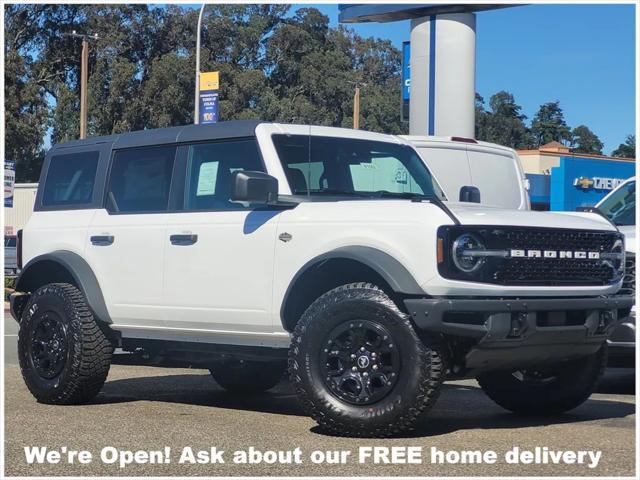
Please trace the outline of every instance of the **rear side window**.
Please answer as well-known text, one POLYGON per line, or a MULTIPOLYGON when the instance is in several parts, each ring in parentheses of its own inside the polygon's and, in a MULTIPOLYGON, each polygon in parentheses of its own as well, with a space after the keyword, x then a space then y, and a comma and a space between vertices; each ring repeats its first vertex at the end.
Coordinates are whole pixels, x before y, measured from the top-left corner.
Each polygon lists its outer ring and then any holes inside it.
POLYGON ((99 155, 98 151, 78 153, 52 156, 46 177, 42 202, 43 206, 87 205, 92 202, 92 198, 99 155))
POLYGON ((124 213, 158 212, 167 210, 176 150, 176 146, 159 146, 161 147, 140 148, 116 152, 113 158, 107 196, 107 206, 109 211, 124 213))
POLYGON ((15 236, 8 236, 10 237, 5 237, 5 247, 16 247, 17 244, 15 236))

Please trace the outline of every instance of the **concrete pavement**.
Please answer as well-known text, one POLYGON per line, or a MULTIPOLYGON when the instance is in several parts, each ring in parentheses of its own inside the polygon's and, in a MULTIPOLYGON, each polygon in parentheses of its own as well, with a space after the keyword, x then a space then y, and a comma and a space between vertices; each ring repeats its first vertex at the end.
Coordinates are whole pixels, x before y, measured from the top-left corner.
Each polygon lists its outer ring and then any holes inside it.
POLYGON ((102 393, 91 404, 80 406, 53 406, 38 404, 25 387, 15 360, 15 324, 9 319, 5 324, 5 466, 7 475, 128 475, 182 476, 205 475, 324 475, 341 476, 384 475, 493 476, 554 475, 633 476, 635 471, 635 400, 633 371, 609 372, 601 389, 588 402, 571 412, 556 417, 522 418, 507 412, 490 401, 473 381, 447 383, 435 407, 418 430, 403 438, 383 439, 355 439, 327 436, 318 431, 313 421, 304 415, 288 383, 284 381, 269 393, 249 397, 232 395, 219 388, 206 371, 113 365, 102 393), (424 463, 420 465, 359 465, 356 458, 344 465, 315 465, 307 460, 301 465, 245 465, 177 464, 181 449, 188 446, 202 451, 214 446, 230 454, 251 447, 262 450, 302 450, 303 458, 313 451, 351 450, 355 456, 359 446, 423 446, 424 463), (542 447, 557 450, 598 450, 603 453, 598 467, 591 469, 584 465, 508 465, 501 457, 496 464, 430 464, 428 452, 432 446, 442 450, 495 450, 500 456, 517 445, 521 450, 542 447), (171 448, 172 463, 132 465, 122 468, 99 461, 100 450, 108 446, 134 451, 171 448), (95 457, 91 464, 53 464, 27 465, 24 448, 31 446, 90 450, 95 457))

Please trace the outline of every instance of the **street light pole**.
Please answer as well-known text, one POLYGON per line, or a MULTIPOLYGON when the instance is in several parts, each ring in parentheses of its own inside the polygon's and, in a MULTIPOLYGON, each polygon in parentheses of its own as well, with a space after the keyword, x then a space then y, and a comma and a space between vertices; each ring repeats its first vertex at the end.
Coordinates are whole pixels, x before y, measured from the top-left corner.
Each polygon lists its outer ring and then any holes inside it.
POLYGON ((87 132, 87 114, 88 92, 88 75, 89 39, 98 40, 99 38, 97 34, 90 36, 83 34, 79 34, 74 30, 72 33, 64 35, 76 38, 80 38, 82 41, 81 66, 80 85, 80 139, 86 138, 87 132))
POLYGON ((195 83, 194 113, 194 124, 199 124, 199 96, 200 90, 199 86, 200 80, 200 56, 201 34, 201 26, 203 15, 204 9, 206 4, 202 4, 199 14, 197 28, 196 51, 195 83))
POLYGON ((87 132, 87 103, 88 71, 89 44, 85 36, 82 40, 81 69, 81 84, 80 107, 80 139, 86 138, 87 132))

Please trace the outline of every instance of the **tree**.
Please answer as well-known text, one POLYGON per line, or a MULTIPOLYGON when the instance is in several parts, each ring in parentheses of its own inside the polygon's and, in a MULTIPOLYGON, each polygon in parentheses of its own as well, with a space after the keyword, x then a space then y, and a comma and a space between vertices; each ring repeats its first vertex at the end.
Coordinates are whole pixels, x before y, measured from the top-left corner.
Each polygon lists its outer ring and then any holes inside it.
POLYGON ((36 47, 38 32, 38 25, 42 20, 44 7, 33 5, 31 9, 26 9, 14 4, 5 6, 5 110, 6 114, 5 127, 5 159, 16 161, 16 178, 18 182, 37 180, 44 156, 43 147, 43 139, 48 127, 47 107, 33 58, 27 52, 36 47))
POLYGON ((530 133, 525 125, 526 116, 521 113, 522 107, 515 103, 515 99, 511 93, 504 91, 500 91, 493 95, 490 99, 491 114, 489 124, 489 135, 492 142, 518 149, 527 148, 531 146, 532 142, 530 133))
POLYGON ((612 152, 612 156, 616 157, 631 158, 636 158, 636 139, 635 135, 628 135, 625 140, 625 142, 621 144, 612 152))
MULTIPOLYGON (((17 161, 18 181, 37 181, 46 137, 54 144, 78 138, 81 42, 64 34, 74 32, 98 35, 99 39, 90 41, 88 96, 88 135, 105 135, 141 129, 188 124, 193 122, 194 81, 197 10, 180 6, 161 8, 141 4, 101 5, 61 4, 51 5, 17 4, 5 7, 6 156, 17 161)), ((361 85, 361 129, 406 134, 407 125, 400 121, 399 108, 401 55, 388 40, 361 37, 346 27, 331 28, 328 18, 315 8, 301 8, 289 16, 289 5, 229 4, 211 4, 206 9, 202 28, 201 71, 220 71, 219 113, 222 120, 249 118, 334 126, 351 126, 355 84, 361 85)))
POLYGON ((475 138, 484 141, 490 141, 489 123, 490 121, 490 113, 486 111, 484 99, 481 95, 476 92, 475 97, 475 138))
POLYGON ((505 91, 501 91, 491 96, 489 103, 491 110, 487 111, 484 107, 484 99, 476 93, 476 138, 485 141, 520 149, 529 148, 532 144, 531 135, 524 122, 526 116, 521 113, 521 106, 517 105, 512 94, 505 91))
POLYGON ((546 103, 540 106, 539 110, 534 117, 531 126, 531 130, 536 146, 540 146, 553 141, 564 142, 570 142, 572 139, 570 130, 565 121, 563 112, 558 101, 546 103))
POLYGON ((571 143, 571 150, 576 153, 597 154, 602 154, 603 143, 599 139, 596 134, 591 131, 586 125, 580 125, 572 130, 571 135, 572 136, 571 143))

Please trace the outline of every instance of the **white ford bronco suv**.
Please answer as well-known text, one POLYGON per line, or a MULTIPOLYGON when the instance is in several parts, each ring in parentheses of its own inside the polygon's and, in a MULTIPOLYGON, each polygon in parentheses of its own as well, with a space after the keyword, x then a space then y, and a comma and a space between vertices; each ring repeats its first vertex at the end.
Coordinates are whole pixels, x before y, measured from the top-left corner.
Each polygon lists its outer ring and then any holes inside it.
POLYGON ((484 391, 502 407, 525 414, 558 413, 578 406, 591 395, 606 363, 606 334, 628 313, 633 298, 619 295, 625 259, 621 233, 606 219, 594 213, 558 213, 518 211, 449 202, 410 142, 399 137, 335 128, 240 121, 152 130, 75 141, 52 147, 44 162, 33 214, 20 236, 18 259, 24 264, 10 308, 20 325, 18 343, 20 365, 26 385, 40 403, 69 404, 89 401, 100 392, 116 350, 129 352, 129 363, 207 368, 222 387, 235 392, 253 393, 274 387, 286 371, 305 409, 329 433, 356 436, 386 436, 413 428, 435 401, 444 378, 477 378, 484 391))

